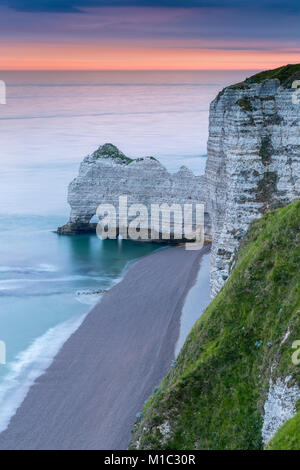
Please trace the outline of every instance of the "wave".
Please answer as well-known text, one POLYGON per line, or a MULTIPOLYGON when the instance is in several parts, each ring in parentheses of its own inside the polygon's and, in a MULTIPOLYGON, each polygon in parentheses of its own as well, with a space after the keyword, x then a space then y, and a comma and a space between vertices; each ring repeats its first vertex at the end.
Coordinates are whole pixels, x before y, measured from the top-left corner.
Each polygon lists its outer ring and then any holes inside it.
POLYGON ((27 296, 48 296, 65 294, 72 287, 72 283, 82 283, 85 281, 91 281, 99 283, 101 285, 107 285, 109 279, 105 277, 82 275, 71 275, 71 276, 48 278, 35 278, 29 279, 24 278, 4 279, 0 280, 0 297, 7 296, 16 296, 21 297, 25 295, 27 296))
POLYGON ((76 290, 75 297, 77 301, 83 304, 88 305, 92 307, 96 305, 109 290, 123 280, 124 276, 131 264, 137 260, 133 260, 127 263, 121 275, 113 280, 111 278, 109 286, 105 289, 97 288, 99 289, 94 289, 76 290))
POLYGON ((102 281, 107 279, 108 278, 98 276, 78 275, 72 275, 68 276, 55 278, 46 278, 40 279, 42 278, 32 279, 20 278, 0 280, 0 289, 2 285, 3 286, 8 286, 23 283, 41 283, 41 282, 45 283, 52 282, 50 283, 57 282, 68 282, 79 281, 88 279, 92 279, 98 281, 102 281))
POLYGON ((89 291, 77 291, 75 295, 76 300, 82 304, 91 306, 92 307, 96 305, 102 297, 104 293, 98 293, 91 290, 89 291))
POLYGON ((41 264, 35 267, 31 266, 0 266, 0 273, 12 272, 19 273, 30 273, 53 272, 58 271, 56 267, 50 264, 41 264))
POLYGON ((82 323, 87 314, 86 313, 75 318, 69 320, 54 327, 49 329, 45 334, 38 338, 24 351, 17 356, 15 361, 8 365, 9 370, 0 385, 0 432, 3 432, 8 426, 12 417, 24 400, 30 388, 39 376, 43 374, 51 364, 54 358, 68 338, 75 332, 82 323))

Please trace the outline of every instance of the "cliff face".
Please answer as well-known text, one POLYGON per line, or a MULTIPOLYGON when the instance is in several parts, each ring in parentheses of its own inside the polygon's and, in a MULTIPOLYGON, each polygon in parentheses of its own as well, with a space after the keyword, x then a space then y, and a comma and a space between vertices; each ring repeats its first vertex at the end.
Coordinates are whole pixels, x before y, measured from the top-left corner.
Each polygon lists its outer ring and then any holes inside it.
POLYGON ((228 277, 235 253, 239 247, 241 238, 245 235, 250 223, 269 210, 288 204, 300 197, 300 106, 297 102, 295 91, 292 87, 294 81, 300 79, 300 66, 294 65, 259 74, 239 84, 227 88, 211 103, 209 129, 208 154, 206 173, 207 206, 211 216, 213 238, 211 268, 211 293, 214 298, 228 277))
MULTIPOLYGON (((90 221, 95 214, 99 204, 113 204, 117 209, 119 202, 119 196, 128 195, 128 205, 135 204, 144 204, 147 208, 150 215, 150 204, 187 204, 204 202, 205 198, 204 184, 205 176, 196 176, 187 168, 183 166, 177 173, 172 174, 167 171, 165 167, 154 158, 149 157, 133 160, 127 157, 111 144, 105 144, 92 154, 86 157, 80 165, 79 174, 69 185, 68 196, 68 201, 71 207, 70 223, 58 229, 59 233, 71 234, 95 231, 95 224, 90 224, 90 221)), ((207 232, 210 232, 209 224, 207 220, 207 232)))

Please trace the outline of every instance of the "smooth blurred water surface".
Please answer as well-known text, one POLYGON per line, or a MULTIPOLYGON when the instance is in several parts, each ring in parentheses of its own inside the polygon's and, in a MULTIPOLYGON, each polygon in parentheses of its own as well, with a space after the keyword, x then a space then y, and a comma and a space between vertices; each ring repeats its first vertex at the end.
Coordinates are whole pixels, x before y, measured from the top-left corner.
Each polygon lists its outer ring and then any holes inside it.
POLYGON ((204 71, 198 72, 0 72, 0 79, 7 83, 7 104, 0 107, 0 184, 1 190, 0 213, 14 213, 67 215, 68 211, 66 200, 67 185, 76 175, 80 161, 86 155, 94 151, 99 145, 110 142, 118 146, 127 156, 136 157, 154 155, 173 172, 184 163, 198 174, 204 173, 206 148, 208 132, 208 112, 210 102, 225 85, 239 81, 251 72, 236 72, 204 71))
POLYGON ((152 252, 159 246, 149 243, 141 243, 128 241, 100 240, 95 235, 59 236, 53 230, 65 221, 64 217, 59 217, 0 215, 0 339, 6 343, 7 355, 7 365, 0 365, 0 433, 7 425, 10 418, 22 401, 33 382, 50 364, 53 358, 63 344, 81 323, 85 315, 101 297, 91 292, 106 290, 120 280, 125 268, 133 261, 152 252))
POLYGON ((53 233, 56 227, 65 223, 68 215, 67 184, 76 176, 79 164, 84 156, 106 142, 112 142, 130 157, 154 155, 171 171, 176 171, 183 163, 199 174, 204 173, 208 122, 209 103, 225 85, 242 80, 248 73, 238 72, 0 72, 0 78, 7 83, 7 104, 0 107, 0 340, 5 341, 7 349, 7 365, 0 365, 0 431, 6 426, 10 417, 22 400, 32 382, 50 364, 53 357, 66 339, 78 326, 97 297, 93 295, 77 295, 79 291, 90 291, 108 288, 119 279, 128 263, 157 249, 157 245, 129 242, 101 241, 95 236, 64 237, 53 233))

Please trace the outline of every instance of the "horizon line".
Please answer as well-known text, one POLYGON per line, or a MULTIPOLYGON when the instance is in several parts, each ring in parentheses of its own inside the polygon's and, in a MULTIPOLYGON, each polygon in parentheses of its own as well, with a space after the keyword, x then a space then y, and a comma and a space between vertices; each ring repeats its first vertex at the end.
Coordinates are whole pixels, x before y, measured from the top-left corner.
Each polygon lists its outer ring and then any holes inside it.
POLYGON ((263 70, 265 69, 255 68, 243 69, 245 68, 237 69, 232 69, 0 69, 0 73, 3 72, 198 72, 209 71, 214 72, 223 71, 252 71, 263 70))

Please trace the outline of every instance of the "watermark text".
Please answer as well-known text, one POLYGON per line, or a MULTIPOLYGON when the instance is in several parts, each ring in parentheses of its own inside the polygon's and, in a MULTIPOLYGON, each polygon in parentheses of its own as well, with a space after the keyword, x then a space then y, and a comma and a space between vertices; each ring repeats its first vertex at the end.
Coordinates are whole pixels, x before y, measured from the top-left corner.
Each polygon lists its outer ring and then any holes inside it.
POLYGON ((4 81, 0 80, 0 105, 5 105, 6 103, 6 85, 4 81))
POLYGON ((300 363, 300 340, 296 340, 298 341, 294 341, 292 345, 292 349, 296 350, 295 351, 292 355, 292 363, 295 365, 299 365, 300 363))
POLYGON ((166 241, 185 242, 185 246, 187 250, 196 250, 201 249, 204 243, 204 206, 202 203, 196 204, 171 204, 163 203, 159 204, 155 203, 146 205, 137 203, 128 205, 128 195, 119 196, 118 207, 116 207, 112 204, 99 204, 96 214, 100 220, 97 226, 97 234, 100 239, 116 239, 119 235, 123 239, 139 240, 144 241, 166 241))
POLYGON ((5 342, 0 340, 0 365, 5 365, 6 363, 6 346, 5 342))

